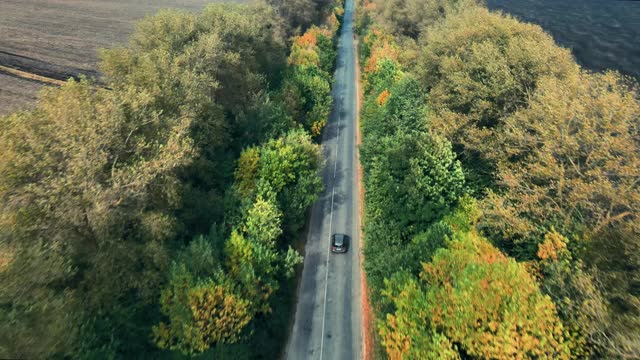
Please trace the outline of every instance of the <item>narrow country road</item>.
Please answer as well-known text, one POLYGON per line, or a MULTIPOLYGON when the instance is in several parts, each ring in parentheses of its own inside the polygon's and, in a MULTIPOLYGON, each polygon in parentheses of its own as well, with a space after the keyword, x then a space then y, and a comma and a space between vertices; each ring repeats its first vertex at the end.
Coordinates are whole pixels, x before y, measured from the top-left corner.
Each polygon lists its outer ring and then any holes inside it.
POLYGON ((323 135, 322 146, 326 164, 322 174, 325 190, 312 209, 304 263, 293 328, 287 346, 285 357, 292 360, 318 359, 323 360, 360 359, 362 355, 362 334, 361 283, 358 229, 358 203, 356 171, 356 146, 354 125, 356 113, 355 57, 352 25, 354 6, 353 0, 346 0, 344 20, 338 42, 337 66, 333 90, 334 106, 333 111, 323 135), (334 233, 345 233, 352 238, 347 254, 330 254, 330 236, 334 233))

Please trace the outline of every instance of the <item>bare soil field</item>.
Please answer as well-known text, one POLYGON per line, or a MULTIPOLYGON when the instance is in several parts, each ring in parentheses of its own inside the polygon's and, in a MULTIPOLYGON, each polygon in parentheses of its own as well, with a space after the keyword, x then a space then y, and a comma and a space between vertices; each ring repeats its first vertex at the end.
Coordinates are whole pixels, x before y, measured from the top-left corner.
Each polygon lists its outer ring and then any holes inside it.
MULTIPOLYGON (((0 0, 0 65, 56 79, 63 80, 82 74, 93 76, 97 75, 98 49, 111 47, 124 43, 133 30, 136 21, 161 9, 168 8, 177 8, 196 11, 217 0, 0 0)), ((0 114, 4 114, 17 108, 27 106, 32 103, 40 86, 37 82, 17 78, 8 74, 0 73, 0 114)))
POLYGON ((38 90, 41 88, 42 84, 37 82, 16 77, 8 74, 0 73, 0 115, 2 115, 27 106, 35 101, 38 90))

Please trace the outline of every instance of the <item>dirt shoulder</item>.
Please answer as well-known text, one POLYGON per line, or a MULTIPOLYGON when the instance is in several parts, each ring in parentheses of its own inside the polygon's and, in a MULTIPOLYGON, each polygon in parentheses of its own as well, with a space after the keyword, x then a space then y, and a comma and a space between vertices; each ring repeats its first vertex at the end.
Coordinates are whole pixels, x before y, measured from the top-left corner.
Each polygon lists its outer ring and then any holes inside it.
POLYGON ((373 312, 370 305, 366 273, 364 270, 364 243, 365 239, 363 230, 364 204, 363 169, 360 160, 360 155, 359 148, 362 142, 360 123, 360 114, 362 102, 362 92, 360 80, 359 50, 359 40, 357 36, 354 42, 355 51, 356 73, 356 84, 357 98, 355 123, 356 133, 356 156, 358 195, 359 203, 358 207, 359 211, 359 224, 358 224, 360 251, 361 295, 363 330, 363 348, 362 352, 364 360, 369 360, 373 359, 373 350, 374 318, 373 312))

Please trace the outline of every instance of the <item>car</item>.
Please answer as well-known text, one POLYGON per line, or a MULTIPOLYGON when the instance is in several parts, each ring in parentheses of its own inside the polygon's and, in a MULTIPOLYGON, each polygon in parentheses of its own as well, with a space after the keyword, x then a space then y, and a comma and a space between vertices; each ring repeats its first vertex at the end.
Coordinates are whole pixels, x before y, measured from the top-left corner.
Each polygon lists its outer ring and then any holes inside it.
POLYGON ((335 253, 346 253, 348 249, 349 241, 349 236, 348 236, 344 234, 340 234, 336 233, 338 234, 333 234, 331 238, 331 251, 335 253))

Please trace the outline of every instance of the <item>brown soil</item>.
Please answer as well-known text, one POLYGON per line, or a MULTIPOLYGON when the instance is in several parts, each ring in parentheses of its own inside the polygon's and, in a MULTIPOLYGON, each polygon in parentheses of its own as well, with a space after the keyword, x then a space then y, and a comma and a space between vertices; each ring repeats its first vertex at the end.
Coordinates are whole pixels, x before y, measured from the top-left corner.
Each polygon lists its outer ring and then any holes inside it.
MULTIPOLYGON (((217 0, 11 0, 2 0, 0 4, 0 65, 32 74, 63 81, 79 75, 97 76, 98 49, 113 47, 125 43, 132 32, 136 21, 163 8, 178 8, 196 11, 217 0)), ((33 101, 40 86, 36 82, 16 79, 0 73, 0 114, 27 105, 33 101)))
POLYGON ((14 75, 4 73, 0 72, 0 115, 6 114, 17 110, 30 108, 34 103, 37 94, 42 85, 41 83, 31 80, 23 79, 14 75))

